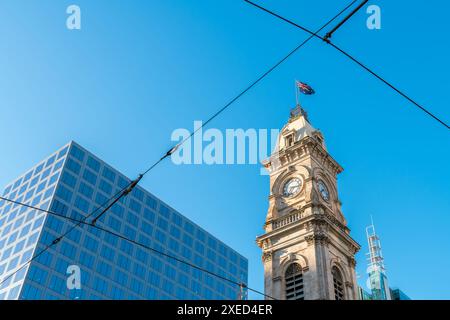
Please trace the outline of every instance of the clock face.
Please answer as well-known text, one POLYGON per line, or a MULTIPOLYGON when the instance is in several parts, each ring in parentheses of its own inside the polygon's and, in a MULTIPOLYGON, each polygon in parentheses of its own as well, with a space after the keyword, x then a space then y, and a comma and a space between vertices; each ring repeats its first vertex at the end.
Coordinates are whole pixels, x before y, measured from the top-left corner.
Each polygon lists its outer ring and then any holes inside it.
POLYGON ((317 184, 318 189, 321 196, 325 201, 329 201, 330 198, 328 189, 324 182, 321 180, 319 180, 317 184))
POLYGON ((283 195, 287 197, 290 197, 294 196, 300 192, 302 185, 302 180, 298 178, 293 178, 286 182, 283 189, 283 195))

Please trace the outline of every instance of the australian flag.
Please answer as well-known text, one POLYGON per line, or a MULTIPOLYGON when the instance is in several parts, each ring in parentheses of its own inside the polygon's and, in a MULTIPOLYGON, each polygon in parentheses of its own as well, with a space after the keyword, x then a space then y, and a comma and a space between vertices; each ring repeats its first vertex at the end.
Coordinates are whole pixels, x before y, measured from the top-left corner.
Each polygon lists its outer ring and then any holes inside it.
POLYGON ((306 95, 311 95, 315 94, 315 93, 314 89, 307 84, 299 81, 296 81, 297 88, 298 88, 300 92, 306 95))

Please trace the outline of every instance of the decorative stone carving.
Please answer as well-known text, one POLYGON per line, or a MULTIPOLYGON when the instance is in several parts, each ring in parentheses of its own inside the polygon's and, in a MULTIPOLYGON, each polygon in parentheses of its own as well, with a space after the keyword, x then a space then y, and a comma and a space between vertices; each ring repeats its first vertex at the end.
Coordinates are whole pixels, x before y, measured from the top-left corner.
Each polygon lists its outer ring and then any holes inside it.
POLYGON ((262 256, 262 260, 264 263, 272 260, 273 254, 274 253, 270 251, 268 252, 264 252, 262 256))
POLYGON ((317 233, 319 234, 314 234, 306 236, 305 235, 305 240, 306 240, 309 246, 315 244, 324 245, 328 245, 330 242, 328 235, 324 233, 317 233))

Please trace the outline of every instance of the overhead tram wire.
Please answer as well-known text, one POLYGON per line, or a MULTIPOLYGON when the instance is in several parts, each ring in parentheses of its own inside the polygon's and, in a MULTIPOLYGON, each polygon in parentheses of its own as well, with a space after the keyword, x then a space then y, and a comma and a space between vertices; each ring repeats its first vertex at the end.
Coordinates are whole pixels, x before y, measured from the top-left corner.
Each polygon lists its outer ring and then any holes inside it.
MULTIPOLYGON (((246 289, 260 295, 273 300, 278 300, 273 297, 250 287, 246 284, 225 277, 201 267, 183 259, 170 254, 166 253, 154 248, 134 240, 126 237, 118 233, 95 224, 90 223, 85 220, 81 220, 55 212, 50 210, 46 210, 0 196, 0 200, 23 206, 31 209, 41 211, 60 218, 66 219, 72 222, 76 225, 86 225, 88 226, 109 234, 125 241, 153 252, 186 265, 193 268, 230 283, 246 289)), ((0 285, 21 269, 25 266, 22 267, 0 283, 0 285)))
MULTIPOLYGON (((72 225, 67 231, 56 238, 49 244, 48 244, 40 251, 36 254, 32 256, 29 260, 22 264, 22 266, 6 277, 0 282, 0 286, 14 276, 18 272, 24 268, 52 247, 57 244, 71 232, 82 224, 85 224, 85 221, 94 214, 102 208, 106 206, 112 200, 120 195, 123 191, 127 189, 132 182, 119 191, 101 205, 99 206, 89 214, 82 219, 84 220, 77 220, 77 224, 72 225)), ((33 209, 43 212, 49 213, 50 211, 39 208, 23 203, 13 200, 5 198, 0 196, 0 200, 2 200, 33 209)), ((61 217, 65 217, 66 216, 58 215, 61 217)))
MULTIPOLYGON (((57 238, 50 244, 36 255, 7 277, 0 282, 1 285, 30 263, 36 259, 46 251, 58 243, 74 229, 82 224, 87 224, 93 227, 96 227, 95 222, 108 211, 104 209, 99 215, 94 218, 92 222, 88 223, 85 221, 102 208, 108 205, 110 201, 114 199, 114 203, 118 202, 123 197, 129 194, 135 186, 139 183, 142 178, 157 166, 164 160, 169 157, 181 146, 193 137, 199 130, 203 128, 222 113, 241 97, 276 69, 284 62, 306 44, 321 31, 334 21, 357 2, 357 0, 353 0, 353 1, 327 22, 318 30, 292 50, 272 67, 269 69, 220 109, 214 114, 198 128, 193 132, 189 136, 167 152, 164 156, 154 163, 135 180, 117 193, 102 205, 98 207, 81 221, 76 221, 80 224, 76 225, 67 232, 57 238), (130 190, 128 190, 131 185, 134 185, 130 190)), ((14 201, 1 197, 0 198, 6 201, 14 201)), ((250 290, 257 293, 259 293, 254 290, 250 290)), ((43 210, 41 209, 35 208, 38 210, 43 210)), ((110 205, 106 208, 109 209, 110 205)), ((17 201, 16 204, 20 204, 17 201)))
POLYGON ((320 39, 325 42, 338 51, 367 71, 385 84, 414 105, 424 112, 429 116, 435 120, 448 129, 450 129, 450 126, 438 117, 417 102, 385 79, 344 50, 331 42, 329 38, 323 37, 304 27, 288 19, 253 2, 248 0, 244 0, 244 1, 261 10, 269 14, 294 26, 308 33, 313 37, 320 39))
MULTIPOLYGON (((145 175, 152 170, 164 160, 169 157, 180 147, 192 138, 197 132, 201 130, 221 114, 240 98, 249 91, 261 81, 276 69, 284 62, 312 39, 316 35, 328 26, 340 16, 355 4, 359 0, 354 0, 327 22, 311 36, 306 39, 270 68, 226 104, 203 123, 187 137, 171 149, 162 157, 145 171, 136 179, 134 185, 130 188, 133 189, 145 175)), ((97 220, 109 210, 109 208, 105 208, 98 216, 93 219, 92 223, 95 224, 97 220)), ((116 202, 128 194, 131 190, 130 191, 119 196, 116 202)))
POLYGON ((327 40, 331 38, 336 31, 342 26, 352 17, 365 5, 367 4, 369 0, 364 0, 349 14, 339 23, 330 31, 327 33, 326 34, 324 38, 327 40))

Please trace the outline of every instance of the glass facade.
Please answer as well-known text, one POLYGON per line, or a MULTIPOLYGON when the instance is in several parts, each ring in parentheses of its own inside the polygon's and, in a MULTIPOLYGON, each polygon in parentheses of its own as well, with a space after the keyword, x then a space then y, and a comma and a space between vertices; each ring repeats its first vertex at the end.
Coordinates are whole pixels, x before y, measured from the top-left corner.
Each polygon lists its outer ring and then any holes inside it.
MULTIPOLYGON (((41 254, 39 253, 74 225, 72 221, 0 200, 0 282, 6 281, 0 286, 0 299, 220 299, 236 299, 240 294, 240 288, 233 284, 94 228, 86 225, 75 228, 61 241, 41 254), (81 289, 69 289, 68 281, 70 277, 69 266, 79 267, 81 278, 81 289), (37 255, 33 262, 23 268, 25 262, 37 255)), ((233 281, 247 283, 248 260, 151 194, 138 186, 126 197, 113 206, 96 224, 100 226, 163 252, 180 258, 233 281)), ((83 218, 128 184, 130 180, 72 141, 6 187, 3 193, 3 197, 62 214, 79 220, 83 218)))

